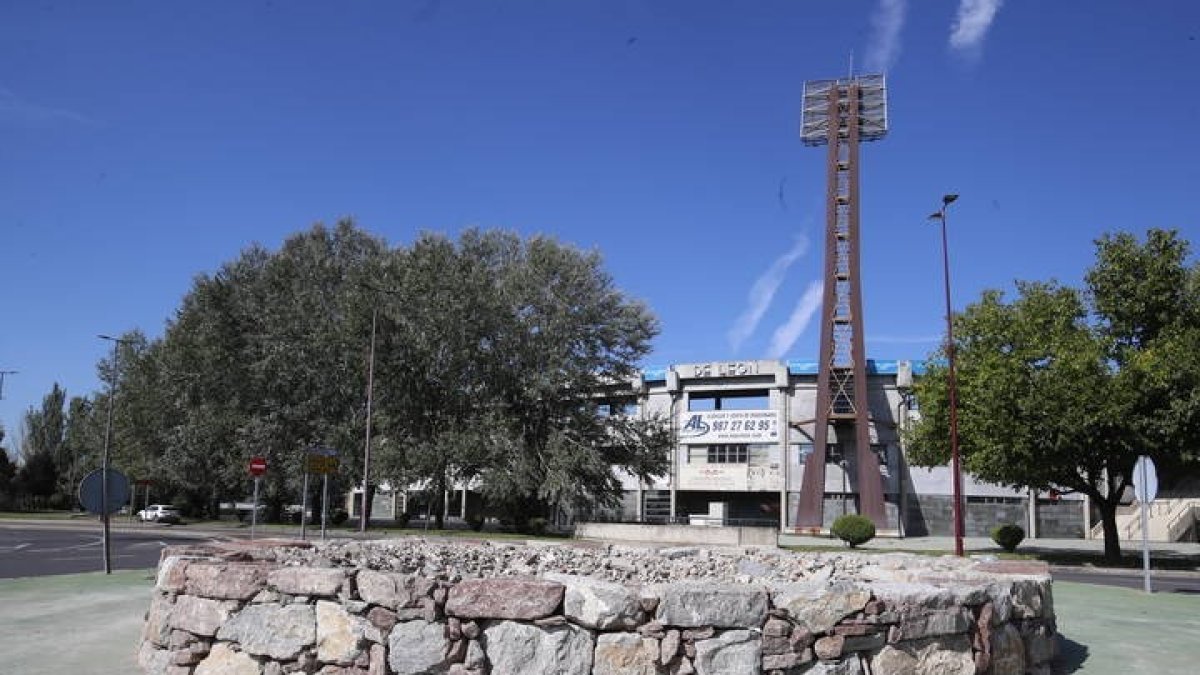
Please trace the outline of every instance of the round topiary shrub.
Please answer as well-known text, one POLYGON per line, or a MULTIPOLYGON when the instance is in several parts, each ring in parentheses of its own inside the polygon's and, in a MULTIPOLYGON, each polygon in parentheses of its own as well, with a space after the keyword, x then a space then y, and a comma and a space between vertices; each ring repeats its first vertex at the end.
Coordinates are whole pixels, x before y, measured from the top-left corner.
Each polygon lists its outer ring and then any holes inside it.
POLYGON ((836 519, 831 528, 831 533, 844 541, 852 548, 856 547, 872 539, 876 533, 874 523, 867 517, 855 514, 847 514, 836 519))
POLYGON ((991 537, 994 542, 1008 552, 1012 553, 1025 537, 1025 532, 1021 527, 1015 524, 1002 524, 992 529, 991 533, 991 537))

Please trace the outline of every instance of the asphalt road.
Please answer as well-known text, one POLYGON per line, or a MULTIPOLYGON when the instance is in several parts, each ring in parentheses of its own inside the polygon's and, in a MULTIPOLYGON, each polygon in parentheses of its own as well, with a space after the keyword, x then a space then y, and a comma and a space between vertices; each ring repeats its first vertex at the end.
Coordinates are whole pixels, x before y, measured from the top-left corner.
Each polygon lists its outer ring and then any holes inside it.
MULTIPOLYGON (((9 526, 0 528, 0 578, 29 577, 103 571, 102 538, 100 525, 98 521, 92 529, 9 526)), ((167 526, 155 526, 136 532, 113 530, 111 538, 111 559, 113 569, 127 570, 153 568, 158 564, 161 550, 164 546, 196 542, 196 536, 173 534, 167 526)))
MULTIPOLYGON (((1089 570, 1085 568, 1071 568, 1055 567, 1052 572, 1052 578, 1056 581, 1063 581, 1087 584, 1113 586, 1141 590, 1144 583, 1142 570, 1119 571, 1107 570, 1089 570)), ((1155 593, 1172 593, 1200 595, 1200 573, 1159 572, 1151 570, 1151 590, 1155 593)))

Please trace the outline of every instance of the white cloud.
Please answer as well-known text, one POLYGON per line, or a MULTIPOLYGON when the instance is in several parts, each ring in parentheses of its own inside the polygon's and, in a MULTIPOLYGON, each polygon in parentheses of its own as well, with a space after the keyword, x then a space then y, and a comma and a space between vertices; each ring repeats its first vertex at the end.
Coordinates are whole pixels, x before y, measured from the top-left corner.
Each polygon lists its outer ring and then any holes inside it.
POLYGON ((89 125, 94 125, 95 121, 81 114, 69 110, 54 108, 37 104, 19 97, 16 93, 0 85, 0 122, 6 121, 27 124, 39 124, 57 122, 68 122, 89 125))
POLYGON ((1004 0, 960 0, 957 15, 951 28, 949 43, 951 47, 962 52, 976 53, 981 49, 987 33, 1004 0))
POLYGON ((823 299, 823 282, 818 279, 809 284, 787 321, 775 330, 767 351, 768 358, 775 359, 781 358, 789 351, 801 334, 805 331, 813 316, 820 309, 823 299))
POLYGON ((809 243, 807 237, 800 235, 792 247, 774 261, 758 278, 752 286, 748 294, 746 308, 728 331, 727 336, 733 352, 737 352, 741 346, 754 332, 773 299, 789 267, 807 252, 809 243))
POLYGON ((880 0, 871 18, 872 31, 865 62, 868 73, 887 72, 897 59, 900 51, 900 34, 907 14, 907 0, 880 0))

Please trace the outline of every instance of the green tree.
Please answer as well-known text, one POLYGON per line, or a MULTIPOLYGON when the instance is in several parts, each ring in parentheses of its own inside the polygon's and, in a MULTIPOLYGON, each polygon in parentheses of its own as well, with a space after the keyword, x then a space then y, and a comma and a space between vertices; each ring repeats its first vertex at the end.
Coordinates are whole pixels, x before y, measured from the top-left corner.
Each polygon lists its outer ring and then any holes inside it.
POLYGON ((39 408, 30 407, 25 413, 24 422, 26 431, 21 450, 23 460, 21 469, 18 474, 18 482, 25 493, 41 497, 50 497, 62 488, 58 483, 59 467, 64 464, 63 451, 63 438, 66 420, 65 411, 66 392, 55 382, 51 391, 45 395, 39 408))
MULTIPOLYGON (((990 290, 954 319, 959 391, 959 438, 966 469, 986 481, 1041 490, 1053 488, 1087 495, 1099 513, 1104 532, 1106 557, 1113 561, 1121 556, 1115 513, 1124 490, 1132 483, 1132 466, 1140 454, 1150 454, 1161 467, 1178 467, 1196 458, 1190 454, 1200 438, 1200 372, 1197 267, 1187 265, 1187 244, 1173 232, 1150 230, 1144 244, 1127 234, 1106 236, 1096 242, 1098 258, 1086 277, 1085 292, 1050 282, 1017 282, 1015 299, 1008 303, 1000 291, 990 290)), ((922 417, 909 433, 914 463, 941 466, 949 457, 946 370, 937 360, 917 385, 922 417)))

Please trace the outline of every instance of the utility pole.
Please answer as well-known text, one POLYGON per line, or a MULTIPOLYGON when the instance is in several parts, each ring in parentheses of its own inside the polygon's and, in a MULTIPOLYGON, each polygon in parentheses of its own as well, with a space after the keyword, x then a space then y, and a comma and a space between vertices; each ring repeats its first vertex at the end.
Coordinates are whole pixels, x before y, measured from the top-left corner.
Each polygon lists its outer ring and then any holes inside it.
POLYGON ((109 391, 102 460, 101 483, 101 516, 103 532, 102 539, 104 570, 106 574, 111 574, 112 569, 111 560, 111 547, 109 505, 109 483, 110 449, 113 415, 113 409, 116 389, 119 354, 119 346, 129 341, 105 335, 97 335, 101 339, 111 341, 113 345, 113 359, 109 387, 109 391))

